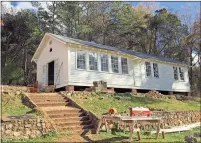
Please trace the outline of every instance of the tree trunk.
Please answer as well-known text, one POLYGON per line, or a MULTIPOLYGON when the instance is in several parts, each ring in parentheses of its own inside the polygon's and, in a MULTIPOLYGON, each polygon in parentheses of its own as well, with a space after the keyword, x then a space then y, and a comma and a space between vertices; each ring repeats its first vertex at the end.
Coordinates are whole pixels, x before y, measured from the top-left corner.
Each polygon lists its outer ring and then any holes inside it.
POLYGON ((55 20, 55 11, 56 5, 55 7, 56 3, 57 2, 53 1, 53 10, 52 23, 52 32, 54 35, 55 31, 55 24, 54 26, 55 20))
POLYGON ((192 83, 193 71, 193 65, 192 61, 193 63, 192 50, 192 45, 190 45, 189 58, 190 56, 190 65, 189 69, 190 67, 189 72, 189 77, 190 83, 190 87, 192 87, 192 83))

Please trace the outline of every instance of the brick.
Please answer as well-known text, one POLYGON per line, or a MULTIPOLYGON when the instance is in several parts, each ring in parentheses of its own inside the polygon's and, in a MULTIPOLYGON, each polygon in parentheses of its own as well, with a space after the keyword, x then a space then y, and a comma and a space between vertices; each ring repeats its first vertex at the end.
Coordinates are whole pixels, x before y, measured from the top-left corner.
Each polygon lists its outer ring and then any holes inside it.
POLYGON ((107 92, 110 93, 114 93, 114 88, 107 88, 107 92))
POLYGON ((67 85, 65 89, 67 90, 65 91, 74 91, 74 86, 73 85, 69 85, 68 86, 67 85))

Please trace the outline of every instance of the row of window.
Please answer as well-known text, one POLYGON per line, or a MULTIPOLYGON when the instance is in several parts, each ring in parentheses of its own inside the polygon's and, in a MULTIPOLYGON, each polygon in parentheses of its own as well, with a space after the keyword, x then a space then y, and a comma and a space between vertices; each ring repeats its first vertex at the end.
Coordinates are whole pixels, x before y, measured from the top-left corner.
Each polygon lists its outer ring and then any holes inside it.
MULTIPOLYGON (((178 68, 177 67, 173 67, 174 74, 174 78, 175 80, 179 80, 179 77, 180 75, 180 80, 184 80, 184 72, 182 68, 180 66, 179 69, 179 76, 178 75, 178 68)), ((146 67, 146 76, 148 77, 152 76, 151 63, 149 62, 147 62, 145 63, 146 67)), ((154 77, 159 78, 159 74, 158 65, 159 64, 153 63, 153 69, 154 77)))
MULTIPOLYGON (((122 71, 120 72, 123 74, 128 74, 128 63, 127 58, 125 58, 121 57, 121 65, 120 66, 118 61, 118 56, 111 56, 111 64, 112 72, 116 73, 120 73, 119 68, 121 66, 122 71)), ((86 69, 86 53, 87 52, 79 50, 81 51, 77 51, 77 68, 80 69, 86 69)), ((93 53, 91 52, 88 54, 89 58, 89 69, 97 71, 98 69, 98 57, 97 53, 93 53)), ((109 59, 108 55, 104 54, 101 54, 100 57, 101 67, 101 71, 108 72, 109 72, 109 59)))
MULTIPOLYGON (((79 50, 81 51, 77 51, 77 68, 80 69, 86 69, 86 53, 87 52, 79 50)), ((89 58, 89 69, 97 71, 98 69, 98 57, 97 53, 93 53, 91 52, 88 54, 89 58)), ((109 72, 109 59, 108 55, 104 54, 101 54, 100 57, 101 67, 101 71, 108 72, 109 72)), ((119 68, 118 56, 111 56, 111 64, 112 72, 116 73, 120 73, 119 68)), ((126 74, 128 74, 128 62, 127 58, 125 58, 121 57, 121 65, 120 65, 122 70, 121 73, 126 74)), ((151 63, 149 62, 145 62, 146 68, 146 76, 148 77, 152 76, 152 72, 151 63)), ((154 63, 153 64, 153 73, 154 77, 159 78, 159 73, 158 64, 154 63)), ((177 67, 173 67, 174 74, 174 78, 175 80, 179 80, 178 72, 178 68, 177 67)), ((183 69, 179 67, 179 70, 180 80, 184 80, 184 74, 183 69)))

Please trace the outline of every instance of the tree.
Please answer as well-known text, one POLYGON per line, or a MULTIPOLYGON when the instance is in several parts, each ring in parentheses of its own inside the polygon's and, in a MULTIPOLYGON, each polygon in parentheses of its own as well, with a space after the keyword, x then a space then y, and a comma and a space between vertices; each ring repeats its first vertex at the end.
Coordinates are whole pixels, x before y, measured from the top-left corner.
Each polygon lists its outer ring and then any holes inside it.
POLYGON ((22 74, 23 76, 23 84, 28 84, 28 79, 29 75, 32 70, 31 66, 30 65, 30 61, 33 53, 36 49, 38 42, 41 37, 38 36, 43 36, 42 32, 41 32, 37 29, 36 16, 28 10, 24 10, 24 11, 17 12, 16 15, 12 15, 7 13, 1 16, 4 23, 4 25, 2 25, 2 57, 2 77, 4 77, 2 83, 8 84, 12 84, 14 82, 22 81, 22 74), (36 42, 37 40, 37 45, 32 44, 36 42), (10 70, 10 72, 6 71, 10 70))

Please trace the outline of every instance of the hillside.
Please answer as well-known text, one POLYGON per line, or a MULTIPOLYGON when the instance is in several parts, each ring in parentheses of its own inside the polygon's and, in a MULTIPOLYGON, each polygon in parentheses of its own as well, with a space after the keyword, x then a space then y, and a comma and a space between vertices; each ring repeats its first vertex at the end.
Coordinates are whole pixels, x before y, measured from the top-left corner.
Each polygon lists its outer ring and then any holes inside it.
POLYGON ((141 94, 136 96, 133 96, 129 94, 112 94, 114 95, 103 94, 99 93, 101 94, 92 94, 86 95, 88 94, 83 95, 73 96, 67 95, 71 98, 84 108, 87 110, 91 111, 98 116, 101 117, 102 114, 108 111, 109 108, 116 108, 118 113, 125 112, 125 110, 128 114, 128 108, 130 107, 134 107, 145 106, 151 109, 160 110, 171 111, 175 111, 194 110, 200 110, 200 103, 192 100, 181 101, 173 99, 155 99, 147 97, 145 97, 141 94))

